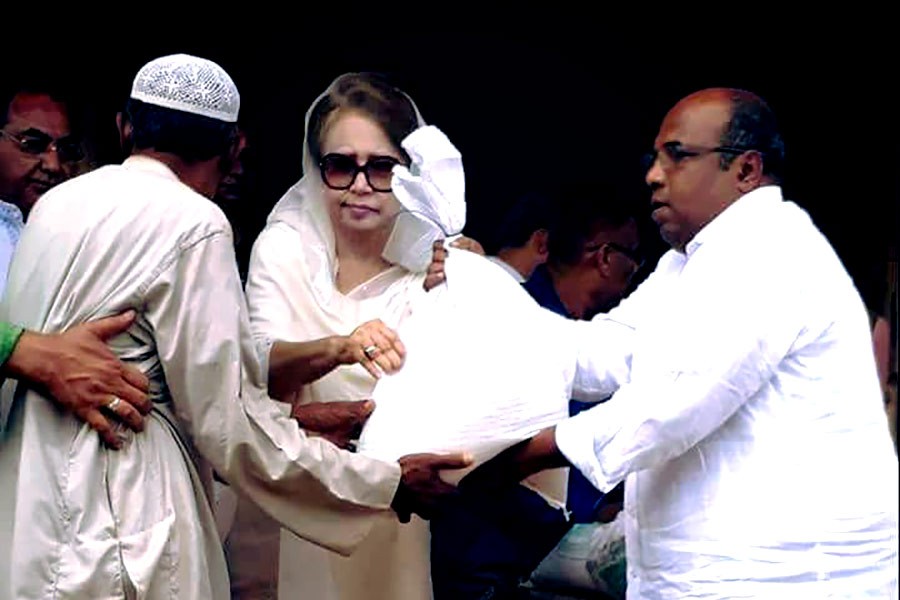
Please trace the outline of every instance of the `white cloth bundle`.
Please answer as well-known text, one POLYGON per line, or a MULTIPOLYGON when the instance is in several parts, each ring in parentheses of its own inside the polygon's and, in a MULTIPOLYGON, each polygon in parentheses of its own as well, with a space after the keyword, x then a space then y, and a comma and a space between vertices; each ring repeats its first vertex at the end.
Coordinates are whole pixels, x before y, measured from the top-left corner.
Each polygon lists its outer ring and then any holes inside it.
POLYGON ((430 263, 433 241, 460 234, 466 221, 465 180, 461 154, 441 130, 431 125, 421 127, 409 135, 401 142, 412 161, 409 168, 402 165, 394 166, 392 188, 394 195, 403 207, 383 252, 383 257, 390 262, 402 266, 412 272, 420 273, 425 271, 430 263))
MULTIPOLYGON (((574 346, 568 339, 568 321, 542 308, 515 282, 490 261, 469 252, 449 249, 445 267, 448 283, 413 299, 410 314, 397 329, 407 351, 406 364, 397 374, 383 377, 372 392, 376 407, 361 435, 359 451, 384 460, 395 460, 405 454, 423 452, 468 451, 478 465, 504 449, 565 418, 574 370, 574 346)), ((467 470, 447 476, 457 482, 467 470)))

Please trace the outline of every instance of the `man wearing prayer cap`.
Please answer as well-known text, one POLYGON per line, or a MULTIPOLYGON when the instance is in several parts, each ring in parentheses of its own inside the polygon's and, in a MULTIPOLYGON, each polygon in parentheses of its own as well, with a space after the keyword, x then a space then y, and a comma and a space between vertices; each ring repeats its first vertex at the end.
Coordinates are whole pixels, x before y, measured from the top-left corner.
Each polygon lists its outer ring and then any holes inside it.
MULTIPOLYGON (((308 437, 289 416, 287 407, 266 397, 265 366, 257 359, 234 259, 231 231, 221 210, 210 201, 234 153, 240 97, 231 77, 215 63, 185 54, 151 60, 136 76, 119 132, 133 150, 124 164, 107 166, 62 184, 47 193, 32 212, 13 261, 0 319, 42 332, 55 332, 96 317, 134 309, 138 314, 133 326, 109 343, 119 357, 147 374, 154 406, 142 432, 129 437, 120 451, 110 452, 93 429, 54 404, 45 392, 10 381, 4 383, 0 412, 0 553, 0 598, 229 598, 228 574, 209 502, 213 470, 298 535, 339 552, 350 553, 375 521, 392 508, 402 514, 425 511, 449 487, 439 481, 438 469, 465 466, 464 456, 414 455, 389 464, 344 451, 322 437, 308 437)), ((299 382, 309 381, 330 365, 356 362, 363 354, 352 334, 293 346, 292 366, 299 382)), ((123 401, 111 396, 105 410, 114 418, 123 401)))

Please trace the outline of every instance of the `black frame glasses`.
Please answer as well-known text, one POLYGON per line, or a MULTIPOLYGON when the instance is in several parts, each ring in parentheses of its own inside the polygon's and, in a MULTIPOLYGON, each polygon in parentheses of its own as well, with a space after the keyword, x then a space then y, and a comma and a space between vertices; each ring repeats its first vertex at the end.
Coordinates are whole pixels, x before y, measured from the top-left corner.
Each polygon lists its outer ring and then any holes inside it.
POLYGON ((378 156, 370 157, 365 164, 359 166, 353 156, 337 153, 328 153, 319 162, 321 178, 327 187, 337 190, 347 190, 352 186, 359 173, 363 173, 368 184, 375 192, 390 192, 393 166, 403 163, 397 159, 389 156, 378 156))
POLYGON ((737 155, 752 151, 761 152, 753 148, 723 145, 712 147, 702 147, 686 145, 676 141, 664 143, 660 151, 652 150, 643 157, 642 163, 645 171, 649 170, 661 156, 665 158, 660 165, 665 169, 679 164, 686 159, 697 157, 712 153, 719 153, 737 155))
POLYGON ((73 163, 82 160, 85 155, 81 140, 74 135, 70 135, 56 139, 41 131, 32 129, 18 134, 0 128, 0 134, 14 142, 23 153, 35 156, 39 156, 51 150, 55 150, 61 163, 73 163))
POLYGON ((641 255, 639 251, 634 249, 629 248, 614 242, 602 242, 600 243, 588 244, 585 248, 585 252, 594 252, 606 247, 625 256, 628 260, 634 264, 634 273, 643 268, 646 262, 645 258, 641 255))
POLYGON ((646 261, 644 257, 636 250, 631 249, 613 242, 607 242, 606 246, 620 253, 632 262, 635 266, 635 271, 637 271, 644 267, 646 261))

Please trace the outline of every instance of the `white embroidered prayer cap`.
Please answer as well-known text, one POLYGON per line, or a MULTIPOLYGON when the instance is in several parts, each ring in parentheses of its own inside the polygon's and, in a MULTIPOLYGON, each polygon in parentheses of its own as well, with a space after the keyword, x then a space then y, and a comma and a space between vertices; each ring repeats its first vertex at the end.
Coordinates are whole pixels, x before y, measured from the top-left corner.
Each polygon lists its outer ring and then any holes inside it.
POLYGON ((132 85, 131 98, 150 104, 203 116, 218 120, 232 123, 237 121, 240 104, 240 96, 236 86, 230 76, 217 64, 209 60, 185 54, 175 54, 158 58, 144 65, 137 74, 132 85))

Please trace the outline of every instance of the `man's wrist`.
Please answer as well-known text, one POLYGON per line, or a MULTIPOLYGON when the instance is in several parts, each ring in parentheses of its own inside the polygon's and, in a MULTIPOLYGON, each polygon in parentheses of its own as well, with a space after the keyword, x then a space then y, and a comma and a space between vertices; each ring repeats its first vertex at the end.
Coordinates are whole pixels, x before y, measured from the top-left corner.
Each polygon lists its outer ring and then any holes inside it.
POLYGON ((24 328, 8 323, 0 323, 0 367, 6 367, 9 360, 24 331, 24 328))
POLYGON ((357 362, 356 358, 352 351, 352 345, 349 336, 330 336, 329 340, 332 350, 332 355, 337 363, 338 364, 353 364, 357 362))
POLYGON ((25 330, 18 333, 14 346, 2 367, 7 376, 24 379, 37 383, 46 383, 51 375, 52 369, 50 362, 51 353, 46 342, 48 335, 25 330))

